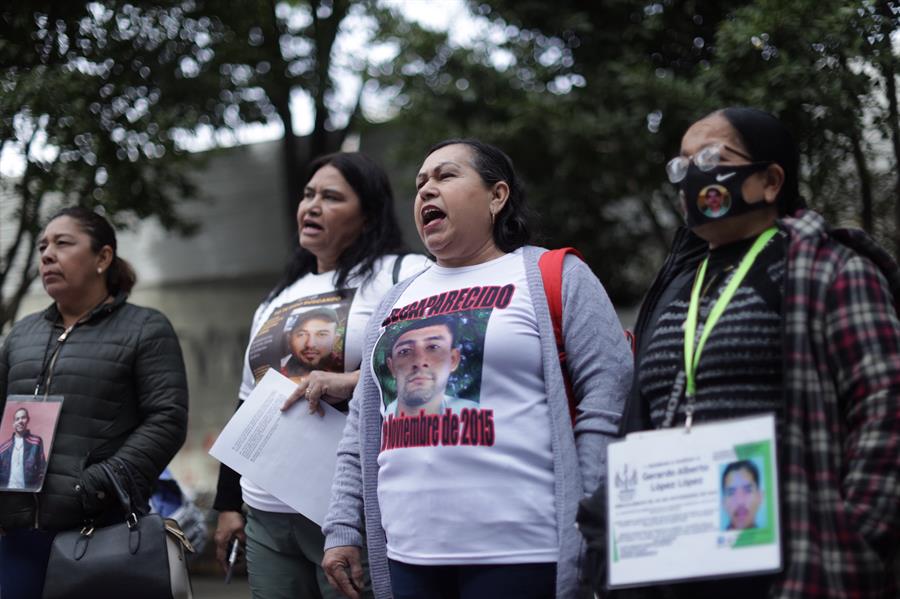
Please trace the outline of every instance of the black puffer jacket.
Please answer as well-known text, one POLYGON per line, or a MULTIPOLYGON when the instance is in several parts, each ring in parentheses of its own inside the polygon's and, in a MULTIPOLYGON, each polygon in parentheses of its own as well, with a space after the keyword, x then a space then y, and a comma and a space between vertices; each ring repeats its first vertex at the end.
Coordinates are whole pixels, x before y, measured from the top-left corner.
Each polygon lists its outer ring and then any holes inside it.
POLYGON ((111 485, 97 464, 115 454, 127 464, 142 496, 148 497, 157 477, 184 442, 187 423, 187 382, 179 343, 169 321, 159 311, 127 304, 123 293, 112 302, 99 307, 77 324, 62 344, 59 339, 64 330, 55 306, 26 317, 14 325, 0 351, 0 406, 4 406, 9 394, 33 395, 39 379, 43 379, 39 394, 63 395, 64 401, 42 491, 38 494, 0 493, 0 529, 35 527, 50 530, 73 529, 90 520, 100 524, 120 515, 111 485))

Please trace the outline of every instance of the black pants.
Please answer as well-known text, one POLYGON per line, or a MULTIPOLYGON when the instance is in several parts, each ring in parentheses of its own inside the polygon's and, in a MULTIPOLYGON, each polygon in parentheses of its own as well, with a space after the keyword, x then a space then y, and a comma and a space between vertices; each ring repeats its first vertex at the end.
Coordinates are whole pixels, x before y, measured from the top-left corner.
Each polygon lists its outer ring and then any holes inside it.
POLYGON ((0 596, 4 599, 33 599, 41 597, 51 548, 56 533, 29 529, 8 530, 0 539, 0 596))
POLYGON ((425 566, 412 565, 390 560, 389 565, 394 599, 551 599, 555 596, 556 576, 556 563, 473 565, 425 566))

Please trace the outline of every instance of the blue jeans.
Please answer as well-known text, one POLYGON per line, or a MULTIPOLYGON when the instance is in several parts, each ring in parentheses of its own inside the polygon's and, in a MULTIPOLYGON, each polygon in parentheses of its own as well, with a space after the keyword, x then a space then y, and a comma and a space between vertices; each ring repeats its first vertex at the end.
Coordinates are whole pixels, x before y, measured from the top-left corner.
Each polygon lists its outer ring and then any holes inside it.
POLYGON ((476 565, 420 566, 389 560, 389 566, 394 599, 497 599, 506 597, 520 599, 551 599, 555 598, 556 563, 476 565))
POLYGON ((0 596, 4 599, 32 599, 41 597, 51 548, 55 532, 26 529, 8 530, 0 539, 0 596))

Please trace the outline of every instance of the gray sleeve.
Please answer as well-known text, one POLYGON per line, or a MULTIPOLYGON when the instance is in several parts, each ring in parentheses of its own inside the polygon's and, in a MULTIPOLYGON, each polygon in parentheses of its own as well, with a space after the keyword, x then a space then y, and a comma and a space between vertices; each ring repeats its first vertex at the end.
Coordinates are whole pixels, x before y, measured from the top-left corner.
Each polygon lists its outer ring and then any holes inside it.
POLYGON ((602 285, 585 263, 573 256, 566 256, 563 277, 563 330, 568 367, 577 404, 577 413, 574 431, 579 463, 583 479, 585 493, 592 493, 606 477, 606 447, 617 435, 620 421, 631 386, 633 371, 633 356, 614 308, 602 285))
MULTIPOLYGON (((341 441, 338 447, 336 468, 332 486, 329 508, 322 530, 326 538, 324 549, 342 546, 362 546, 365 523, 366 490, 364 484, 363 457, 368 467, 377 471, 377 445, 374 455, 362 456, 361 431, 378 431, 378 424, 364 419, 368 417, 379 418, 378 408, 369 402, 380 402, 380 395, 372 374, 371 361, 372 352, 380 334, 382 321, 414 277, 410 277, 395 286, 388 292, 374 311, 367 324, 360 368, 360 377, 349 405, 349 412, 341 441)), ((370 489, 369 502, 377 501, 374 489, 370 489)), ((376 531, 369 530, 369 549, 372 550, 372 536, 376 531)), ((370 439, 370 443, 377 443, 377 439, 370 439)), ((377 505, 372 509, 377 515, 377 505)))
POLYGON ((359 379, 350 402, 348 415, 337 453, 337 462, 331 490, 329 508, 322 530, 326 537, 325 550, 339 546, 363 546, 364 514, 365 503, 360 440, 361 412, 366 393, 375 393, 375 383, 372 379, 371 368, 371 354, 380 331, 381 319, 396 295, 389 292, 367 322, 359 379))
POLYGON ((349 410, 341 441, 338 447, 336 468, 332 484, 329 508, 322 529, 326 539, 324 548, 352 545, 361 547, 363 543, 364 515, 363 486, 359 442, 359 407, 364 386, 363 379, 368 377, 368 358, 364 356, 359 380, 349 405, 349 410))

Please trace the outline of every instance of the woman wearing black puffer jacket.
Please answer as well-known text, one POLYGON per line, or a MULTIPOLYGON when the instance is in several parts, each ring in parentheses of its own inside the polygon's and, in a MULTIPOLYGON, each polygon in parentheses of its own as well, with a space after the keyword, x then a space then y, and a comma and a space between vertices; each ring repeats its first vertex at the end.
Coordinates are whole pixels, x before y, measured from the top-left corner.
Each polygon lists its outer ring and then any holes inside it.
POLYGON ((37 493, 0 492, 0 589, 3 599, 40 597, 51 544, 56 531, 79 528, 86 523, 101 525, 124 518, 111 485, 99 464, 115 455, 126 466, 144 498, 149 497, 155 480, 184 442, 187 422, 187 385, 180 345, 168 320, 157 311, 125 302, 136 279, 132 268, 116 254, 116 234, 105 218, 83 208, 66 208, 52 217, 39 238, 40 270, 43 286, 55 303, 42 312, 25 317, 14 325, 0 351, 0 411, 10 395, 29 395, 39 399, 51 395, 63 395, 62 408, 42 490, 37 493))

